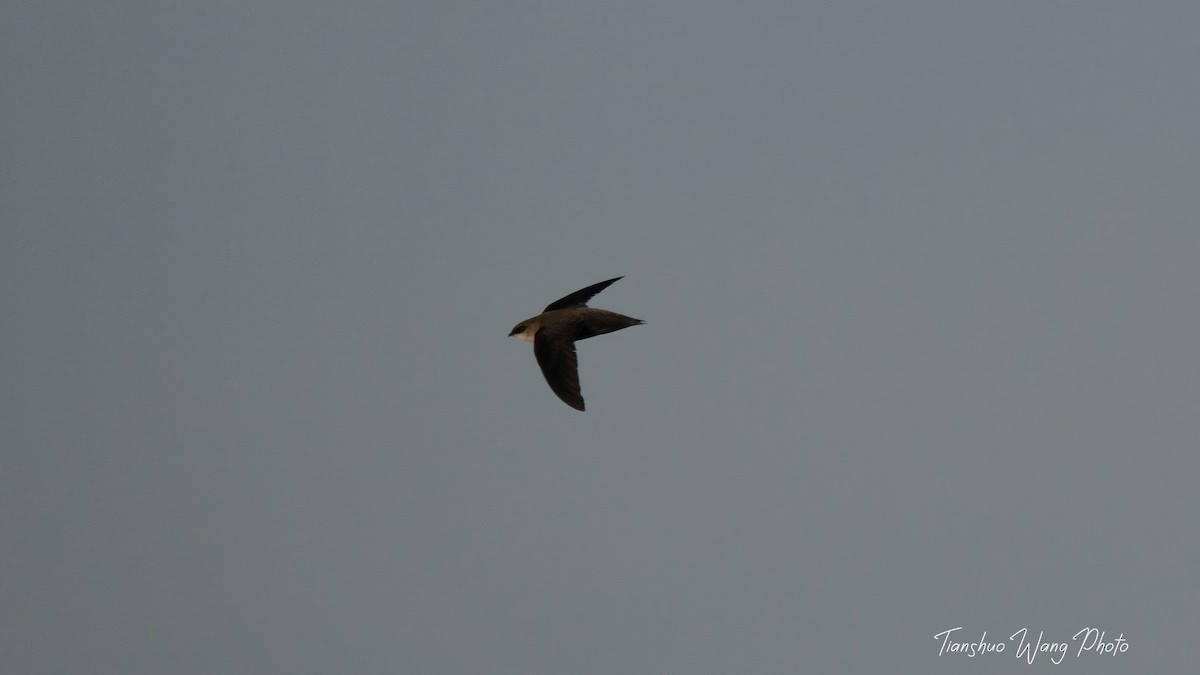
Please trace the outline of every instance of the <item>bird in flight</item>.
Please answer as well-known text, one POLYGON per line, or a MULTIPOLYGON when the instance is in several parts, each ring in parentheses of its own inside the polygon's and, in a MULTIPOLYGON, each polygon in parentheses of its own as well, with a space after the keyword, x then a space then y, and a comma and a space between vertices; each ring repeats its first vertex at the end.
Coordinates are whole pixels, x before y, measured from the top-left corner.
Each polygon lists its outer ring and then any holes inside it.
POLYGON ((565 403, 576 410, 585 411, 584 399, 581 394, 575 345, 576 341, 645 323, 643 321, 606 310, 591 308, 586 304, 592 297, 623 277, 616 277, 581 289, 549 304, 539 315, 521 322, 514 327, 509 335, 534 344, 535 357, 550 388, 565 403))

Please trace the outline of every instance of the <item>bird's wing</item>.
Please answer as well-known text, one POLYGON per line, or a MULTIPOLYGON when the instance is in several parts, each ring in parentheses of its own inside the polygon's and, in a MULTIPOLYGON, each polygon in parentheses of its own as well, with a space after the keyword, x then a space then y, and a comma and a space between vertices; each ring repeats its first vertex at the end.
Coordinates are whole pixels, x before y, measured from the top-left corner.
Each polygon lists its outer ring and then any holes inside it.
POLYGON ((616 277, 590 286, 572 293, 551 303, 542 311, 546 312, 576 306, 585 306, 588 300, 615 282, 624 277, 616 277))
POLYGON ((535 357, 550 388, 564 403, 580 411, 585 409, 578 376, 577 358, 573 339, 564 333, 542 329, 536 333, 534 343, 535 357))

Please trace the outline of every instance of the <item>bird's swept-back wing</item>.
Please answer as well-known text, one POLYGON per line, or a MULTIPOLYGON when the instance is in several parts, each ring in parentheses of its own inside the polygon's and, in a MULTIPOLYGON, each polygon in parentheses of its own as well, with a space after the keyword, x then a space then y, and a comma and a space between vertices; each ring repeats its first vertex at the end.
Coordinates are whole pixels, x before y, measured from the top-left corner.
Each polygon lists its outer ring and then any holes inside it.
POLYGON ((536 334, 534 342, 534 350, 537 361, 548 384, 554 393, 566 404, 582 412, 585 408, 579 381, 577 360, 574 342, 570 336, 543 329, 536 334))
POLYGON ((546 312, 574 306, 585 306, 588 300, 615 282, 624 277, 616 277, 590 286, 572 293, 549 304, 543 311, 546 312))

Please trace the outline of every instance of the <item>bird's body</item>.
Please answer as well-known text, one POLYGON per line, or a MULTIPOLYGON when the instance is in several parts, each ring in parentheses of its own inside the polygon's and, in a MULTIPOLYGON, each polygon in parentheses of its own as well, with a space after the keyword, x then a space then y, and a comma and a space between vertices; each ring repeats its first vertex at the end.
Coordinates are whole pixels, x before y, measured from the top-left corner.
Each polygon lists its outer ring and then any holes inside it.
POLYGON ((587 307, 586 303, 592 297, 622 277, 617 277, 579 290, 548 305, 543 313, 519 323, 508 335, 533 343, 535 356, 547 382, 556 395, 566 404, 580 411, 585 409, 580 389, 574 342, 643 323, 643 321, 605 310, 587 307))

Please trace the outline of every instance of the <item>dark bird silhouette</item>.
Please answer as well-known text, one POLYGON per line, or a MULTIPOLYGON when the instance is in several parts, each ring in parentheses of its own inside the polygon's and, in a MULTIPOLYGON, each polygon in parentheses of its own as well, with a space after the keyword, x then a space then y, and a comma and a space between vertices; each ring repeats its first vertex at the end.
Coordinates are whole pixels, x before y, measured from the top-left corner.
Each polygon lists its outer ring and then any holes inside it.
POLYGON ((581 394, 575 345, 577 341, 644 323, 643 321, 606 310, 591 308, 586 304, 591 298, 622 277, 616 277, 579 290, 549 304, 540 315, 518 323, 508 335, 533 343, 535 357, 550 388, 564 403, 580 411, 585 410, 584 400, 581 394))

